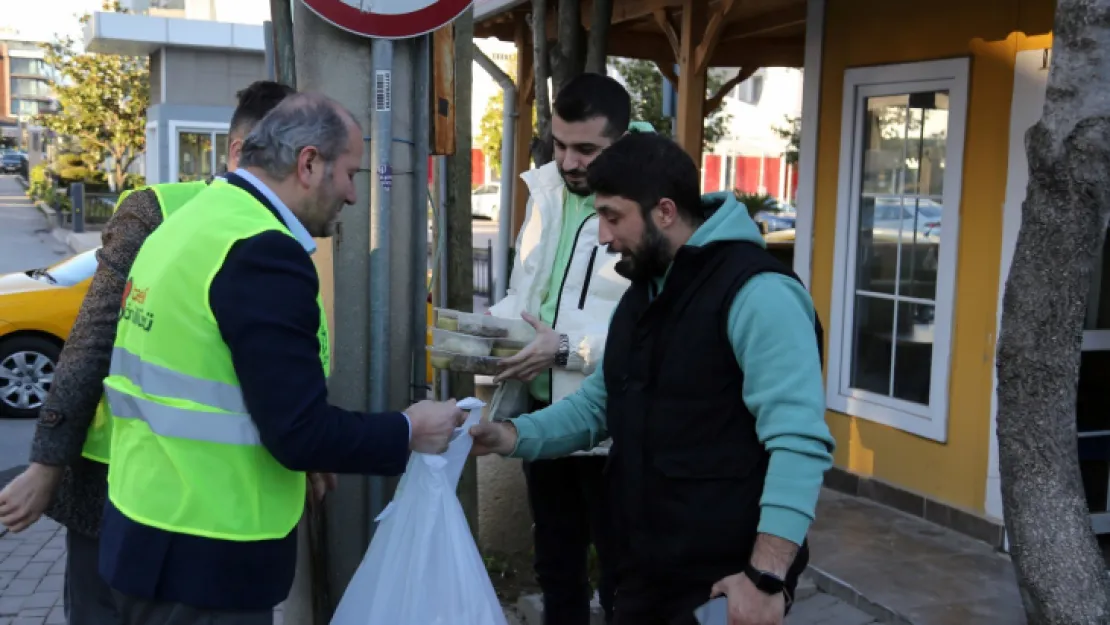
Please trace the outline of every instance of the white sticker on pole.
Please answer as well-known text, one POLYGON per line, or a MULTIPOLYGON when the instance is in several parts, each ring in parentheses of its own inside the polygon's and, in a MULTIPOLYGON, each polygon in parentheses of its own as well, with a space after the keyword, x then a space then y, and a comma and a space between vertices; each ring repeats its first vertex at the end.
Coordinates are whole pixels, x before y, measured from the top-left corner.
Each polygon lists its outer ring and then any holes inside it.
POLYGON ((375 109, 378 111, 391 111, 391 70, 375 70, 375 109))
POLYGON ((473 0, 301 0, 323 19, 344 30, 367 37, 396 39, 412 37, 428 33, 450 23, 473 4, 473 0))

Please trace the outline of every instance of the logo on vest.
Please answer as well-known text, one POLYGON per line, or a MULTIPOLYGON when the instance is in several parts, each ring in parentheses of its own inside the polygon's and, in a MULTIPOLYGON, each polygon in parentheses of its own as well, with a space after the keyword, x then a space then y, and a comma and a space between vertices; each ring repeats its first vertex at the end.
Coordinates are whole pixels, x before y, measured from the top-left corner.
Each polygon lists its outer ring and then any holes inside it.
POLYGON ((122 296, 120 315, 121 320, 131 321, 136 327, 149 332, 154 322, 154 315, 143 310, 142 306, 150 288, 144 289, 135 288, 132 279, 128 279, 122 296))

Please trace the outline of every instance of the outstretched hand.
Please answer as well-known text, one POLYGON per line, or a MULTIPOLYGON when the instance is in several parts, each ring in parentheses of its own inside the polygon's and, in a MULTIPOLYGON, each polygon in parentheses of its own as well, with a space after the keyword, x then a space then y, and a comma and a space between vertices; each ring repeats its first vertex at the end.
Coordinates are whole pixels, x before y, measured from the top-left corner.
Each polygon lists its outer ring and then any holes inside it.
POLYGON ((499 364, 501 371, 494 379, 495 384, 511 379, 530 381, 545 371, 552 368, 559 348, 560 335, 549 326, 527 312, 522 312, 520 316, 536 330, 536 336, 525 348, 515 355, 502 359, 499 364))

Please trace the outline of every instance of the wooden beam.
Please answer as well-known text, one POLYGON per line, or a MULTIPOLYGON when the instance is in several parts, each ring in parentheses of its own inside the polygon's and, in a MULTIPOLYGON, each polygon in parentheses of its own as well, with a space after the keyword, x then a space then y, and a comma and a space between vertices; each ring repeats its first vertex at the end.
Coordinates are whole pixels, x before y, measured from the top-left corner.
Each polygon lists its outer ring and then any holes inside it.
POLYGON ((765 36, 770 33, 787 28, 799 25, 804 25, 806 20, 806 4, 801 4, 761 14, 755 17, 734 22, 729 24, 721 39, 722 42, 732 41, 759 36, 765 36))
POLYGON ((736 4, 735 0, 721 0, 717 9, 710 18, 696 48, 695 67, 698 72, 705 72, 708 67, 709 61, 715 51, 726 23, 730 18, 736 4))
POLYGON ((532 114, 534 99, 534 80, 533 45, 529 26, 523 19, 516 24, 516 31, 514 39, 517 51, 517 65, 516 69, 517 87, 517 117, 515 121, 515 134, 513 171, 507 175, 503 172, 503 185, 511 180, 514 185, 512 215, 510 229, 513 245, 525 218, 528 195, 528 189, 519 176, 531 167, 531 144, 533 136, 532 121, 532 114))
POLYGON ((455 40, 453 27, 449 24, 433 32, 432 40, 432 78, 433 82, 430 103, 432 107, 431 129, 432 133, 431 155, 452 155, 456 152, 455 115, 455 40))
POLYGON ((671 21, 666 9, 658 9, 653 12, 654 20, 669 42, 676 60, 680 57, 680 44, 679 37, 671 21))
POLYGON ((759 65, 750 65, 743 68, 731 79, 723 84, 713 96, 708 99, 705 106, 704 115, 707 117, 713 113, 722 103, 724 98, 732 89, 752 76, 759 69, 759 65))
POLYGON ((705 31, 708 20, 706 2, 702 0, 684 0, 681 18, 678 95, 676 140, 692 158, 696 166, 700 167, 704 129, 704 111, 706 88, 706 71, 698 69, 697 41, 705 31))
POLYGON ((656 11, 683 6, 684 0, 618 0, 614 5, 612 16, 612 26, 627 22, 639 20, 650 16, 656 11))

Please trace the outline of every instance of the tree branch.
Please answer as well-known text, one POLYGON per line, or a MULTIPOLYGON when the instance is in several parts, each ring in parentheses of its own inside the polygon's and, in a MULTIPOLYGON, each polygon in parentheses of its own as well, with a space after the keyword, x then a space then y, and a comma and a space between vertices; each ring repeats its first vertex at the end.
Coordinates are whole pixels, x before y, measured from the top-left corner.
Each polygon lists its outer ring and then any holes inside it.
POLYGON ((585 66, 585 71, 594 73, 605 74, 607 69, 607 45, 611 21, 613 0, 594 0, 591 17, 585 66))
POLYGON ((732 89, 752 76, 760 67, 753 65, 749 67, 745 67, 738 71, 736 75, 721 86, 713 96, 709 98, 706 102, 704 113, 706 117, 710 116, 713 112, 721 106, 723 100, 732 89))

